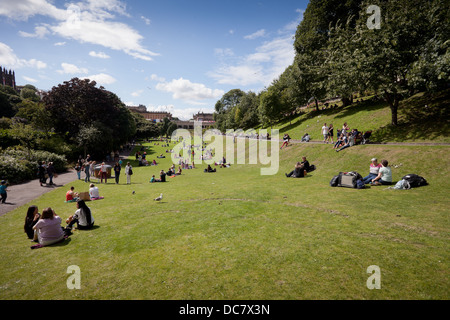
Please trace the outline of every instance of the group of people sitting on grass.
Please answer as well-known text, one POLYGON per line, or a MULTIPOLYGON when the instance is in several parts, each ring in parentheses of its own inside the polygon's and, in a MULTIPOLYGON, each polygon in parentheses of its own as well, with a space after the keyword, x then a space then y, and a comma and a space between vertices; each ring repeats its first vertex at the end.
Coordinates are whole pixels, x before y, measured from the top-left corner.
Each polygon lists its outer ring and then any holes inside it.
POLYGON ((58 216, 52 208, 47 208, 43 210, 42 214, 39 213, 38 207, 33 205, 29 207, 25 218, 24 231, 33 242, 38 242, 30 248, 34 249, 58 243, 68 238, 72 233, 72 227, 76 224, 78 230, 88 230, 93 228, 95 220, 90 209, 83 200, 78 200, 76 203, 77 209, 73 215, 69 216, 66 221, 67 227, 61 227, 62 220, 60 216, 58 216))
POLYGON ((175 171, 175 165, 173 165, 168 169, 167 173, 163 170, 160 171, 160 178, 158 179, 156 179, 155 175, 152 175, 152 176, 149 182, 151 183, 160 182, 166 182, 166 176, 172 177, 183 174, 182 173, 182 168, 179 166, 177 171, 175 171))
MULTIPOLYGON (((80 194, 76 192, 75 193, 75 188, 72 186, 66 193, 66 198, 65 202, 67 203, 76 202, 80 200, 80 194)), ((89 195, 89 200, 93 201, 98 200, 104 199, 105 198, 100 196, 98 187, 97 187, 92 183, 90 184, 89 195)))
POLYGON ((383 160, 379 164, 377 158, 372 158, 369 171, 369 175, 363 178, 364 184, 369 184, 374 186, 381 185, 392 185, 393 180, 392 179, 392 171, 388 164, 389 164, 387 160, 383 160))

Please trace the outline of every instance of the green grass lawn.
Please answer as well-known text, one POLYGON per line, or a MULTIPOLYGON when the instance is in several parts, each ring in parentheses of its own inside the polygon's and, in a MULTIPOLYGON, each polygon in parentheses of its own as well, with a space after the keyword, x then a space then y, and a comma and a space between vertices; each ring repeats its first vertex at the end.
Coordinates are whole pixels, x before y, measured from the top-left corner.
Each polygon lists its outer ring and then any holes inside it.
POLYGON ((420 93, 400 102, 398 112, 399 122, 398 126, 391 126, 391 111, 387 103, 382 100, 374 100, 372 96, 359 98, 360 102, 343 108, 339 102, 337 109, 328 109, 317 111, 311 109, 297 117, 282 121, 273 127, 280 129, 280 134, 288 133, 292 139, 300 140, 305 133, 309 133, 313 140, 323 141, 321 130, 324 123, 333 124, 335 130, 334 135, 336 140, 336 130, 342 128, 344 122, 347 122, 351 129, 355 128, 363 132, 372 130, 373 134, 371 138, 372 142, 419 142, 450 143, 450 128, 448 119, 450 118, 450 90, 446 90, 430 95, 420 93))
MULTIPOLYGON (((0 299, 284 299, 449 299, 449 202, 448 197, 449 147, 413 146, 357 146, 336 154, 329 145, 296 144, 280 152, 280 172, 273 176, 261 176, 259 165, 235 165, 212 174, 203 173, 203 167, 184 171, 182 176, 168 179, 167 183, 149 184, 150 177, 171 164, 169 157, 156 167, 135 167, 131 185, 125 185, 125 176, 121 176, 121 184, 98 185, 104 200, 89 202, 97 227, 90 231, 76 231, 64 244, 33 250, 22 228, 27 205, 0 218, 0 235, 3 245, 0 249, 0 299), (339 172, 355 170, 367 176, 370 159, 374 156, 400 166, 392 172, 396 180, 409 173, 416 173, 425 177, 431 186, 404 191, 376 187, 360 190, 329 187, 329 180, 339 172), (284 176, 303 155, 319 168, 305 179, 289 179, 284 176), (366 268, 375 264, 381 268, 381 290, 368 290, 366 268), (81 290, 67 290, 67 267, 78 265, 81 271, 81 290), (152 200, 160 194, 165 194, 161 204, 152 200)), ((41 209, 50 206, 64 219, 76 210, 75 205, 63 203, 68 186, 44 195, 32 203, 41 209)), ((147 145, 151 160, 166 149, 152 144, 147 145)), ((88 187, 82 180, 72 183, 78 191, 87 191, 88 187)))

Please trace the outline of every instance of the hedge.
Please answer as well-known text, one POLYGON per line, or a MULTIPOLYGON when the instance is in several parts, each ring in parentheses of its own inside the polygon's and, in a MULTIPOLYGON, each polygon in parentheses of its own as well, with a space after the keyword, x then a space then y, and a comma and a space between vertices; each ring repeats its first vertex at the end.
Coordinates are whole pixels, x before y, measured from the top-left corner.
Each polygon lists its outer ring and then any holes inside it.
POLYGON ((45 151, 41 151, 31 150, 31 152, 18 149, 9 149, 5 150, 1 150, 0 161, 0 180, 6 180, 10 183, 19 183, 37 178, 37 172, 39 163, 43 161, 49 162, 53 162, 56 172, 59 173, 65 171, 67 167, 67 159, 63 156, 45 151))

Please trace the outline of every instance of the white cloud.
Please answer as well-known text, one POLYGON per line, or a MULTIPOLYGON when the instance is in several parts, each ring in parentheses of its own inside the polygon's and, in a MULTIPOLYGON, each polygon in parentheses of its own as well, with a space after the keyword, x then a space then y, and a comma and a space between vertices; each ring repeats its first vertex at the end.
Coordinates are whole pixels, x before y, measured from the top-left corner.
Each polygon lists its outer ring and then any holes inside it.
MULTIPOLYGON (((153 81, 164 82, 167 80, 163 77, 161 77, 155 74, 152 74, 150 77, 150 79, 153 81)), ((147 77, 146 79, 148 79, 147 77)))
POLYGON ((67 63, 63 63, 61 64, 62 70, 57 70, 58 73, 63 74, 86 74, 88 73, 88 69, 86 68, 80 68, 72 64, 67 63))
POLYGON ((101 85, 106 85, 114 83, 117 81, 115 78, 109 75, 104 73, 100 73, 100 74, 93 75, 81 78, 84 79, 91 79, 89 80, 94 81, 97 83, 101 85))
POLYGON ((82 13, 80 19, 75 25, 69 21, 65 21, 51 27, 51 30, 62 37, 76 40, 82 43, 87 43, 99 45, 115 50, 122 51, 129 55, 142 60, 151 61, 153 56, 158 56, 158 54, 144 48, 141 44, 143 37, 135 30, 129 26, 123 23, 111 21, 96 20, 94 16, 88 13, 82 13))
POLYGON ((201 105, 203 100, 214 99, 221 97, 225 92, 222 90, 215 90, 208 88, 203 84, 197 83, 192 83, 191 81, 182 78, 174 79, 170 82, 157 83, 156 89, 162 91, 169 92, 173 94, 173 98, 182 100, 190 104, 194 104, 201 105))
POLYGON ((41 39, 45 37, 49 32, 47 28, 44 26, 39 26, 35 27, 35 32, 33 33, 29 33, 21 31, 19 31, 19 35, 23 37, 35 38, 39 38, 41 39))
POLYGON ((132 93, 130 94, 134 97, 138 97, 145 91, 143 90, 138 90, 132 93))
POLYGON ((0 42, 0 65, 11 68, 16 68, 29 67, 39 69, 43 69, 47 67, 47 63, 34 59, 30 59, 28 60, 19 58, 14 52, 12 48, 5 44, 0 42))
POLYGON ((49 16, 55 19, 61 20, 66 18, 66 10, 57 8, 47 0, 17 0, 13 1, 3 0, 0 6, 0 14, 14 20, 26 20, 31 17, 36 15, 40 15, 49 16))
POLYGON ((158 56, 158 54, 146 49, 142 44, 144 37, 137 31, 125 23, 114 21, 116 14, 128 16, 126 12, 126 5, 122 2, 118 0, 86 0, 71 4, 65 9, 60 9, 47 0, 22 0, 8 1, 2 0, 0 7, 0 16, 5 16, 14 20, 26 20, 30 17, 37 15, 47 16, 54 19, 56 22, 50 22, 44 26, 40 26, 33 34, 21 32, 21 35, 27 37, 39 37, 51 32, 66 39, 72 39, 84 43, 99 45, 115 50, 121 51, 137 59, 141 59, 147 61, 151 61, 153 56, 158 56))
POLYGON ((221 84, 240 86, 256 85, 267 86, 285 70, 293 61, 295 56, 292 34, 264 42, 264 44, 256 48, 255 52, 242 57, 238 57, 231 62, 223 64, 215 70, 207 74, 221 84))
POLYGON ((53 45, 55 46, 63 46, 67 43, 65 42, 58 42, 53 45))
POLYGON ((146 25, 150 25, 151 24, 151 20, 143 16, 141 16, 141 18, 145 23, 146 25))
POLYGON ((109 56, 105 53, 104 52, 100 52, 90 51, 89 54, 90 56, 103 59, 107 59, 111 57, 109 56))
POLYGON ((244 35, 244 39, 251 40, 259 38, 265 36, 266 32, 265 29, 261 29, 249 35, 245 36, 244 35))
POLYGON ((39 81, 35 79, 30 77, 25 76, 21 77, 26 81, 28 82, 35 83, 39 81))

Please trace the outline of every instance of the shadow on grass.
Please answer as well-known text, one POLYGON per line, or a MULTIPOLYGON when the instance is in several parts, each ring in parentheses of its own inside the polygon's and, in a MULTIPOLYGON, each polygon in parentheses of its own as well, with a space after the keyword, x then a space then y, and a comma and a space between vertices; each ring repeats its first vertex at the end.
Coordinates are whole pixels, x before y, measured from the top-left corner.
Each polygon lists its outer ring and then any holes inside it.
POLYGON ((375 142, 380 142, 418 140, 437 140, 441 137, 448 137, 450 133, 449 123, 450 89, 433 94, 418 94, 400 102, 398 113, 399 118, 399 122, 398 126, 388 125, 380 128, 374 132, 371 140, 375 142))

